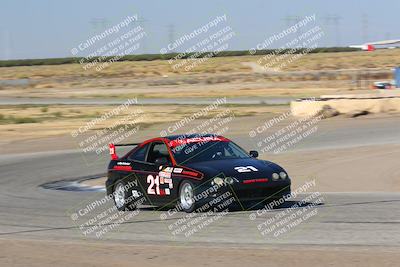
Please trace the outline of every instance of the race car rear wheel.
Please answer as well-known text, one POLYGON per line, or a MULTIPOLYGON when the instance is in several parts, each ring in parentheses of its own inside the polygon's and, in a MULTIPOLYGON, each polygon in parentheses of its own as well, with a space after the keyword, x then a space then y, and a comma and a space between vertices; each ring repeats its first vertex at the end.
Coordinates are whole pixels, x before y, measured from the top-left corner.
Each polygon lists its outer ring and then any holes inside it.
POLYGON ((119 211, 126 211, 133 210, 136 208, 131 200, 131 195, 128 189, 127 184, 125 181, 121 180, 116 183, 113 189, 113 196, 115 205, 119 211))
POLYGON ((179 203, 183 211, 190 213, 194 211, 196 208, 196 202, 194 197, 195 195, 194 187, 192 183, 188 181, 183 181, 180 187, 179 194, 179 203))

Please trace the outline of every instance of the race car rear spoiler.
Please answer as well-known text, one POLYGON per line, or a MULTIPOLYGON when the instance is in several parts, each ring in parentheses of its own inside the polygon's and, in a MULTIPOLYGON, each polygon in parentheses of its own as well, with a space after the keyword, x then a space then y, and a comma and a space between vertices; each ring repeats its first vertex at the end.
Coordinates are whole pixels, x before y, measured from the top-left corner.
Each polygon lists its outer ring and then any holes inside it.
POLYGON ((116 144, 110 143, 109 145, 109 149, 112 161, 113 160, 117 160, 119 158, 116 152, 116 151, 115 147, 128 146, 136 146, 140 144, 141 143, 134 143, 120 144, 116 144))

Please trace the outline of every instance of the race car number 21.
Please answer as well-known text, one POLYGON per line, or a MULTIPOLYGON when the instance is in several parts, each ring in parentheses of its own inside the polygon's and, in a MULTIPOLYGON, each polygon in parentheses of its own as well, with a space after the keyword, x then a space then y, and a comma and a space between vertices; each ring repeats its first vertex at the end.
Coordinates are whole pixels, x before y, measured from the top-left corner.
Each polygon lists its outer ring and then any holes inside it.
POLYGON ((234 169, 239 172, 241 173, 244 172, 255 172, 259 170, 253 166, 237 166, 239 167, 235 167, 234 169))
POLYGON ((149 185, 147 189, 147 193, 151 195, 170 195, 170 189, 172 189, 173 185, 172 180, 171 178, 159 177, 161 176, 157 175, 155 177, 152 175, 148 175, 147 178, 147 182, 149 185), (166 188, 160 188, 160 185, 165 185, 163 184, 168 184, 168 187, 166 188))

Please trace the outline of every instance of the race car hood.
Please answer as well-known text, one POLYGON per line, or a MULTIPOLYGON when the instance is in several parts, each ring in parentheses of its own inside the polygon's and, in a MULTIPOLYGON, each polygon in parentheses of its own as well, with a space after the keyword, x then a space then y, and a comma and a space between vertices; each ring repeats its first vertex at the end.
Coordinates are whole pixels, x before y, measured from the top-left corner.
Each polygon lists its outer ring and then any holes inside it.
POLYGON ((285 170, 278 165, 272 162, 268 161, 260 160, 253 158, 247 158, 245 159, 237 159, 217 160, 184 164, 190 168, 202 172, 206 178, 210 179, 217 176, 230 177, 234 177, 240 180, 252 178, 271 178, 273 172, 279 173, 285 170))

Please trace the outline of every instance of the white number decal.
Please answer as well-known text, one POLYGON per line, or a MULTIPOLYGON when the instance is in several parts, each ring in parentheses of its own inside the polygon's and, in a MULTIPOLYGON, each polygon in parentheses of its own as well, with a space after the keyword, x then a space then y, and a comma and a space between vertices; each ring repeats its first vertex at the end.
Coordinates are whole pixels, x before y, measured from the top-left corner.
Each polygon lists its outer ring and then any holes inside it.
POLYGON ((253 166, 240 166, 233 168, 239 172, 250 172, 254 171, 255 172, 259 170, 253 166))
POLYGON ((154 182, 156 190, 156 195, 160 195, 160 176, 159 178, 158 174, 154 180, 154 182))
POLYGON ((156 194, 156 193, 153 187, 155 184, 155 180, 153 176, 152 175, 148 175, 150 176, 147 176, 147 183, 150 183, 149 188, 148 186, 147 193, 150 194, 156 194))
POLYGON ((158 174, 155 178, 153 175, 148 175, 147 178, 147 183, 149 183, 149 185, 147 189, 147 193, 151 195, 170 195, 170 191, 173 187, 173 183, 171 178, 169 177, 160 177, 158 174), (168 188, 161 188, 160 190, 160 185, 165 185, 163 184, 168 184, 168 188))

